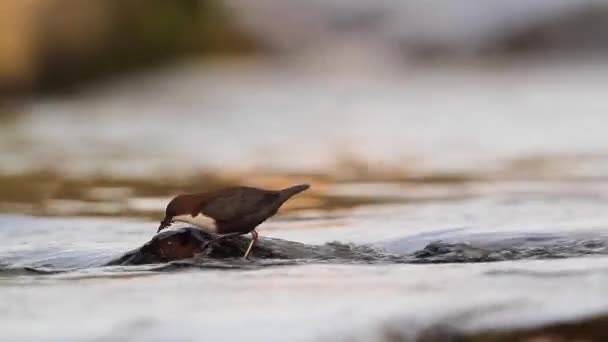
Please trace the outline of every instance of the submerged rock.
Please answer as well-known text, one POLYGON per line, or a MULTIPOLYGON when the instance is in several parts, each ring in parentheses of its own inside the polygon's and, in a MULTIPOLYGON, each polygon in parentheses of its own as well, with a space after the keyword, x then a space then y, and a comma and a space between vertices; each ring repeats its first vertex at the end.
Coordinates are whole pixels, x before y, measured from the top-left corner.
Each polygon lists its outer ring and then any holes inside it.
MULTIPOLYGON (((499 342, 522 341, 554 342, 577 341, 608 341, 608 331, 606 327, 608 323, 608 316, 604 314, 593 317, 586 317, 578 320, 549 323, 531 327, 491 329, 468 333, 462 332, 454 327, 434 326, 422 332, 415 341, 433 342, 446 341, 477 342, 499 342)), ((390 339, 386 339, 386 341, 396 342, 401 341, 411 341, 411 338, 405 334, 393 334, 390 339)))
POLYGON ((477 247, 464 243, 455 243, 433 242, 425 246, 422 250, 416 251, 413 255, 417 260, 414 262, 434 263, 457 262, 478 262, 499 261, 500 259, 493 256, 489 250, 477 247))
MULTIPOLYGON (((242 258, 250 241, 249 235, 244 235, 210 242, 215 236, 194 228, 180 228, 182 229, 164 231, 156 235, 148 242, 141 247, 125 254, 111 261, 105 265, 136 265, 167 262, 193 258, 217 259, 236 258, 242 258)), ((251 258, 278 259, 307 259, 324 260, 337 259, 361 261, 381 259, 384 255, 370 247, 336 243, 331 243, 323 245, 311 245, 279 239, 260 237, 251 252, 251 258)))
MULTIPOLYGON (((433 241, 418 251, 390 254, 381 246, 361 245, 333 242, 320 245, 313 245, 273 238, 260 237, 252 250, 251 259, 295 260, 312 262, 355 263, 454 263, 487 262, 528 259, 549 259, 590 255, 608 255, 608 241, 581 239, 565 239, 551 245, 521 245, 495 246, 453 242, 433 241)), ((105 265, 137 265, 169 262, 195 258, 196 263, 203 260, 241 259, 251 240, 248 234, 212 242, 215 236, 194 228, 189 227, 173 230, 162 231, 142 246, 111 261, 105 265)))

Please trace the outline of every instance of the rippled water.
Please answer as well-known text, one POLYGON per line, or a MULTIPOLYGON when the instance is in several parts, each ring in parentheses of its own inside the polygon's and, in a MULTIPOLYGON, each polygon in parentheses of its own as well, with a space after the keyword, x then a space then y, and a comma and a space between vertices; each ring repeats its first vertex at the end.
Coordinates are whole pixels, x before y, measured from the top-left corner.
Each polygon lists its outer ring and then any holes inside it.
POLYGON ((518 192, 505 184, 495 184, 493 193, 441 202, 428 202, 361 207, 327 213, 314 211, 298 212, 270 220, 259 230, 262 236, 287 239, 310 244, 321 244, 337 241, 353 245, 370 245, 379 253, 377 257, 364 260, 220 260, 198 267, 167 268, 156 265, 101 267, 105 262, 145 243, 154 233, 156 224, 123 219, 39 218, 4 215, 0 220, 0 259, 4 265, 0 278, 0 310, 3 314, 3 336, 9 340, 168 340, 192 341, 202 339, 267 341, 365 338, 380 339, 388 328, 414 334, 436 324, 451 324, 465 331, 490 327, 534 324, 602 312, 608 304, 605 294, 608 274, 608 214, 605 209, 608 194, 602 185, 580 189, 573 183, 556 192, 551 185, 544 192, 540 182, 535 192, 518 192))
MULTIPOLYGON (((68 98, 35 101, 13 122, 1 126, 0 163, 4 171, 48 166, 70 174, 84 171, 156 178, 206 170, 262 175, 297 171, 300 177, 315 173, 332 176, 312 186, 327 197, 383 199, 372 205, 345 205, 294 211, 276 217, 261 227, 261 236, 371 253, 347 258, 302 258, 274 260, 215 260, 201 264, 184 262, 171 265, 102 266, 111 260, 147 242, 156 230, 157 222, 120 218, 35 217, 6 214, 0 216, 0 311, 3 339, 12 341, 199 340, 310 341, 323 339, 380 340, 391 330, 410 336, 440 323, 466 331, 537 324, 564 319, 569 320, 608 311, 608 210, 608 196, 605 86, 608 72, 604 65, 526 65, 481 69, 377 70, 370 76, 346 65, 342 75, 327 76, 319 65, 301 69, 283 65, 233 66, 215 69, 185 68, 68 98), (354 167, 342 167, 344 153, 354 167), (440 179, 451 172, 457 172, 457 179, 440 179)), ((89 190, 114 206, 116 198, 128 197, 126 209, 104 210, 103 214, 133 212, 132 200, 150 217, 163 206, 164 197, 134 198, 128 188, 94 189, 89 190)), ((76 203, 59 198, 64 207, 76 203)), ((89 197, 87 205, 100 206, 89 197)), ((1 208, 18 208, 11 202, 1 208)))

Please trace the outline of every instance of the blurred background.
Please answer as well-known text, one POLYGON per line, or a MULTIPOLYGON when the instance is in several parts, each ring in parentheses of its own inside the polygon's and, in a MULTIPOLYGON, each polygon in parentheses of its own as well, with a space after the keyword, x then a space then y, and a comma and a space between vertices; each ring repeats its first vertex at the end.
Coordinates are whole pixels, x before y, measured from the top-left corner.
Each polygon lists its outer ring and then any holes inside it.
POLYGON ((3 338, 13 341, 192 341, 203 335, 207 340, 288 341, 581 341, 607 341, 608 227, 608 100, 608 2, 568 0, 389 1, 382 0, 0 0, 0 317, 3 338), (259 227, 261 237, 297 241, 303 248, 336 252, 319 258, 233 260, 199 259, 192 263, 131 266, 104 266, 110 261, 152 239, 168 200, 178 193, 203 191, 236 184, 278 188, 302 182, 311 183, 313 188, 287 202, 279 214, 259 227), (479 336, 463 337, 461 333, 482 331, 479 336), (347 260, 345 250, 359 256, 347 260))
POLYGON ((332 208, 393 199, 392 195, 363 187, 337 188, 335 184, 381 182, 405 184, 462 184, 471 180, 520 179, 598 179, 607 168, 605 128, 607 105, 603 99, 608 78, 608 6, 602 2, 569 0, 456 2, 444 0, 416 1, 370 1, 136 0, 47 0, 4 0, 0 5, 0 207, 1 211, 54 215, 116 215, 157 216, 167 196, 182 191, 202 190, 237 183, 276 187, 301 180, 315 183, 315 190, 289 208, 332 208))

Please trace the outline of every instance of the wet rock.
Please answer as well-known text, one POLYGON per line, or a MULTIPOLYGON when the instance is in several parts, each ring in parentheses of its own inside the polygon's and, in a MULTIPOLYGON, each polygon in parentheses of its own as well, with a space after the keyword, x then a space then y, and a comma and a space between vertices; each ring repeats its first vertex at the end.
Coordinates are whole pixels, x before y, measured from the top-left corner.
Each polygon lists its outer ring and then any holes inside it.
POLYGON ((414 263, 454 263, 477 262, 489 262, 515 260, 530 259, 552 259, 576 257, 591 255, 604 255, 608 254, 608 241, 581 239, 563 239, 558 241, 554 241, 554 245, 529 245, 525 244, 521 245, 498 246, 486 245, 474 245, 467 243, 453 243, 438 241, 430 243, 422 249, 414 252, 409 260, 404 256, 400 257, 402 261, 414 263))
MULTIPOLYGON (((245 236, 240 236, 211 243, 212 235, 193 228, 184 228, 177 230, 171 230, 162 232, 156 235, 148 242, 141 247, 137 249, 127 253, 119 258, 112 261, 107 265, 133 265, 166 262, 191 258, 203 252, 207 258, 223 258, 238 257, 243 255, 249 241, 245 236)), ((252 257, 267 257, 282 258, 281 252, 275 252, 270 248, 268 248, 266 239, 260 239, 252 251, 252 257)))
POLYGON ((411 262, 439 263, 444 262, 473 262, 494 261, 498 260, 490 255, 490 251, 463 243, 454 243, 432 242, 426 246, 421 250, 415 252, 413 256, 417 259, 411 262))
POLYGON ((600 317, 588 318, 571 322, 560 322, 532 328, 497 331, 491 331, 474 334, 465 338, 464 341, 480 342, 485 341, 501 342, 505 341, 544 341, 548 342, 575 341, 608 341, 608 329, 605 328, 608 326, 608 316, 598 316, 600 317))
MULTIPOLYGON (((355 263, 361 264, 370 263, 376 264, 387 263, 455 263, 488 262, 528 259, 550 259, 591 255, 604 255, 608 253, 607 241, 585 240, 566 240, 554 246, 514 246, 506 247, 478 246, 466 243, 431 242, 422 249, 410 254, 390 254, 381 247, 332 242, 321 245, 312 245, 279 239, 260 237, 250 254, 253 259, 296 260, 307 262, 355 263)), ((176 230, 167 230, 156 235, 146 244, 115 259, 105 265, 136 265, 168 262, 194 258, 199 260, 241 258, 251 240, 248 234, 224 239, 210 243, 214 236, 194 228, 183 228, 176 230)))
POLYGON ((608 8, 605 4, 595 3, 588 3, 575 10, 529 23, 504 33, 493 42, 487 46, 484 52, 512 55, 551 54, 575 55, 582 53, 596 53, 600 52, 605 54, 608 49, 608 42, 606 38, 608 33, 608 8))
MULTIPOLYGON (((183 228, 176 230, 167 230, 156 235, 148 242, 141 247, 125 254, 111 261, 106 265, 136 265, 167 262, 192 258, 194 257, 208 259, 242 258, 250 242, 250 237, 246 235, 223 239, 215 242, 210 242, 215 236, 193 228, 183 228)), ((336 243, 330 243, 323 245, 310 245, 279 239, 260 237, 251 252, 251 258, 276 259, 344 260, 353 261, 361 261, 380 260, 384 255, 370 247, 336 243)))
POLYGON ((599 315, 594 317, 588 317, 577 320, 549 323, 531 327, 518 327, 473 331, 469 332, 465 331, 456 324, 439 323, 423 329, 417 333, 413 333, 407 326, 386 327, 377 340, 385 342, 409 342, 413 341, 424 342, 509 342, 513 341, 530 342, 555 342, 578 341, 592 342, 597 341, 608 341, 608 330, 604 327, 608 326, 608 315, 599 315))

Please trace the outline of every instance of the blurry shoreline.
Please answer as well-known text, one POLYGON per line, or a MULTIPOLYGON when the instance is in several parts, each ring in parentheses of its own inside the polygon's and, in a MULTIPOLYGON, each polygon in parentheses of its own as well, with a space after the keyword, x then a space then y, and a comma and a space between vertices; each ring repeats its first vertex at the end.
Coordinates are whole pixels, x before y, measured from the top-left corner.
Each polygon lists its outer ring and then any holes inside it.
POLYGON ((597 3, 574 3, 567 1, 509 2, 493 1, 480 6, 473 4, 454 4, 447 1, 435 0, 422 5, 411 2, 394 3, 385 1, 344 3, 337 1, 299 3, 278 1, 267 2, 218 0, 142 1, 91 0, 85 3, 72 0, 43 1, 5 1, 0 16, 0 94, 5 100, 20 98, 25 95, 68 93, 88 84, 102 83, 122 75, 171 65, 183 59, 275 57, 279 60, 363 58, 369 60, 388 58, 401 65, 418 65, 439 66, 446 63, 497 64, 529 59, 540 61, 565 59, 575 61, 590 57, 600 59, 607 57, 608 45, 603 38, 608 32, 608 6, 597 3))
POLYGON ((130 0, 126 1, 106 0, 77 1, 71 0, 31 1, 10 0, 3 2, 0 8, 0 48, 3 52, 0 58, 0 100, 39 94, 64 94, 76 90, 83 85, 101 82, 121 74, 142 70, 152 70, 159 66, 170 64, 185 56, 218 56, 247 55, 262 48, 252 35, 239 28, 223 1, 213 0, 148 1, 130 0))
POLYGON ((71 175, 49 169, 16 173, 0 173, 0 186, 3 190, 0 200, 0 213, 33 215, 38 216, 81 216, 132 217, 157 220, 168 200, 176 194, 209 191, 225 187, 240 185, 278 189, 298 183, 312 183, 312 189, 284 205, 283 211, 337 211, 363 206, 401 204, 439 203, 447 201, 459 201, 475 197, 522 193, 564 196, 587 196, 608 186, 608 177, 570 174, 559 167, 569 162, 584 162, 585 158, 581 156, 562 156, 552 159, 547 157, 514 161, 511 166, 493 174, 475 173, 427 173, 374 169, 362 162, 358 164, 344 164, 336 168, 334 174, 283 173, 276 171, 261 172, 199 171, 188 174, 160 174, 138 177, 103 174, 71 175))
POLYGON ((5 190, 0 197, 0 212, 40 215, 60 215, 131 216, 156 219, 169 197, 180 192, 192 192, 239 184, 276 188, 299 182, 313 182, 313 190, 287 206, 285 210, 329 210, 354 207, 359 205, 451 200, 478 194, 470 189, 480 184, 495 185, 523 182, 591 187, 605 185, 608 166, 607 142, 604 138, 604 107, 601 101, 608 70, 600 60, 543 63, 532 60, 503 64, 448 63, 434 68, 400 68, 391 63, 362 59, 306 59, 288 62, 262 58, 256 61, 237 59, 209 64, 189 64, 125 77, 107 84, 91 85, 79 93, 60 97, 35 99, 13 114, 0 118, 0 184, 5 190), (377 184, 375 190, 364 184, 377 184))

